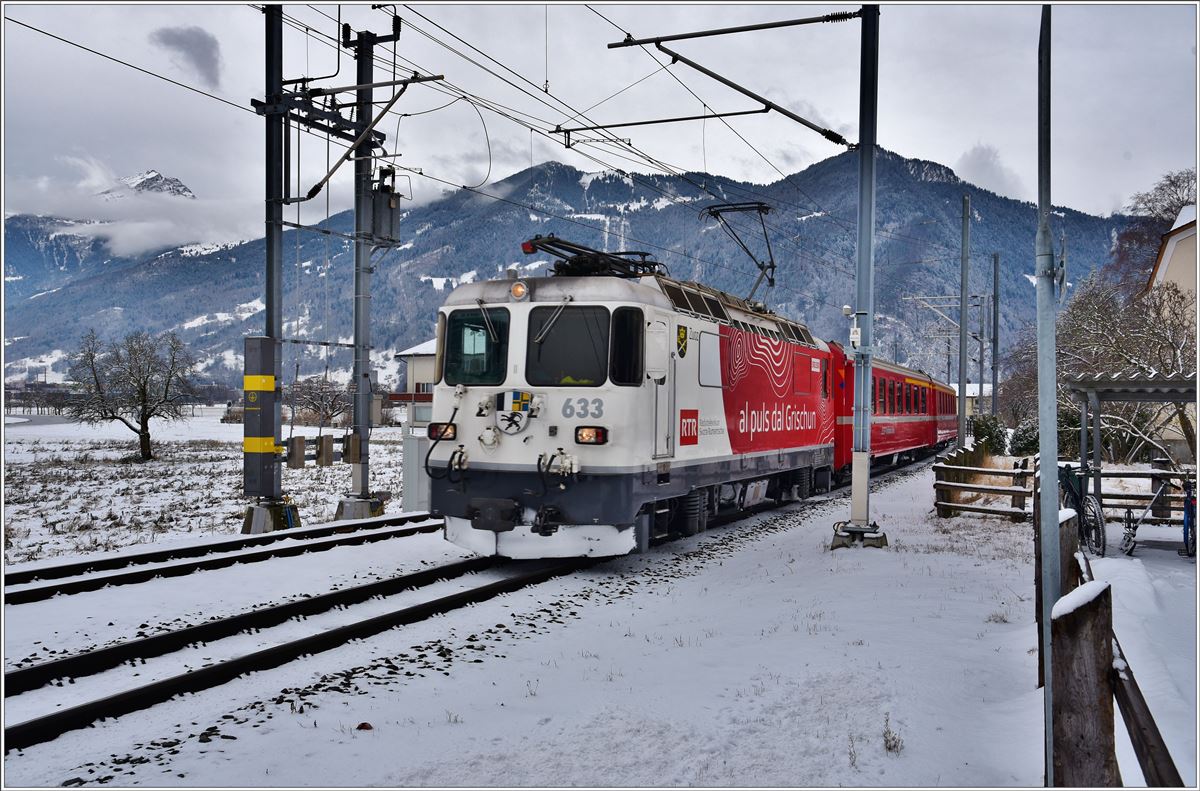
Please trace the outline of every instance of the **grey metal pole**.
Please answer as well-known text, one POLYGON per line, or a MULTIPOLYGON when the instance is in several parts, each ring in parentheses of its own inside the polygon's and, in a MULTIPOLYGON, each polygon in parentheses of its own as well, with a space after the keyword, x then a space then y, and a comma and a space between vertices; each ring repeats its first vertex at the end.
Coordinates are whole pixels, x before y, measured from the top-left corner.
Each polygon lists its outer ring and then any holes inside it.
MULTIPOLYGON (((358 499, 368 499, 370 495, 369 478, 369 445, 371 389, 370 374, 370 309, 371 249, 369 239, 371 232, 371 182, 372 174, 371 141, 364 139, 355 153, 354 164, 355 207, 354 338, 354 370, 353 433, 358 439, 359 460, 352 464, 352 487, 350 497, 358 499)), ((356 93, 356 131, 361 137, 372 121, 374 35, 367 31, 361 31, 355 53, 357 70, 356 79, 360 88, 356 93)))
POLYGON ((962 208, 962 232, 960 278, 959 343, 958 372, 958 447, 964 447, 966 440, 966 401, 968 309, 969 253, 970 223, 970 196, 964 193, 962 208))
MULTIPOLYGON (((278 395, 282 377, 282 286, 283 174, 284 114, 277 112, 266 114, 265 265, 265 334, 272 342, 274 389, 278 395)), ((283 28, 282 5, 266 5, 265 88, 264 101, 268 104, 280 101, 283 91, 283 28)), ((282 466, 273 460, 263 472, 269 477, 270 500, 282 499, 282 466)), ((275 448, 282 443, 282 397, 274 397, 273 402, 273 434, 275 448)))
POLYGON ((1042 5, 1038 55, 1038 225, 1035 238, 1037 319, 1039 442, 1040 458, 1040 539, 1042 580, 1041 623, 1043 642, 1045 757, 1046 787, 1055 787, 1053 760, 1053 684, 1051 627, 1053 606, 1061 593, 1058 506, 1056 356, 1054 283, 1056 274, 1049 227, 1049 214, 1051 210, 1051 105, 1050 101, 1051 51, 1051 6, 1042 5))
POLYGON ((873 255, 875 208, 879 5, 865 5, 862 9, 862 22, 860 56, 859 181, 856 289, 856 318, 861 340, 854 352, 855 373, 854 392, 851 520, 858 528, 869 525, 870 415, 871 405, 874 276, 873 255))
POLYGON ((986 295, 980 295, 979 314, 979 331, 978 335, 979 351, 978 370, 979 368, 978 389, 978 394, 976 404, 975 415, 982 415, 982 399, 984 379, 984 367, 985 363, 984 359, 986 339, 985 334, 985 303, 986 295))
POLYGON ((992 327, 991 348, 991 379, 992 387, 991 414, 994 416, 998 414, 998 372, 999 328, 1000 272, 999 253, 993 253, 993 262, 992 327))

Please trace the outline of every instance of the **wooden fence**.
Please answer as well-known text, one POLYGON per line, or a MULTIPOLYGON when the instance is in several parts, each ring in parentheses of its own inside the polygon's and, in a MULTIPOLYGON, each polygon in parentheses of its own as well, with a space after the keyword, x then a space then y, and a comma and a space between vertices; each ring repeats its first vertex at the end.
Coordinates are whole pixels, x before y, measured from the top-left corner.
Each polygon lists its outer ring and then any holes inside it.
MULTIPOLYGON (((1181 778, 1112 627, 1111 591, 1108 583, 1096 582, 1088 558, 1078 547, 1078 518, 1070 510, 1061 512, 1059 524, 1062 594, 1051 621, 1053 648, 1051 660, 1054 689, 1052 712, 1054 785, 1074 787, 1106 787, 1122 785, 1115 755, 1114 699, 1120 711, 1148 787, 1183 787, 1181 778)), ((1039 511, 1034 505, 1035 576, 1035 610, 1038 623, 1039 658, 1042 651, 1039 511)), ((1039 659, 1039 687, 1042 683, 1042 663, 1039 659)))
POLYGON ((1023 521, 1027 518, 1026 498, 1032 496, 1033 492, 1029 485, 1031 474, 1027 458, 1015 464, 1012 470, 988 468, 979 466, 983 461, 983 452, 981 448, 969 449, 960 449, 938 458, 932 469, 935 475, 935 505, 938 517, 953 517, 958 511, 1006 516, 1015 522, 1023 521), (965 494, 986 494, 1007 495, 1010 499, 1010 505, 988 505, 958 502, 965 494), (1005 477, 1012 479, 1012 485, 999 485, 972 482, 983 475, 1005 477))
MULTIPOLYGON (((1161 481, 1190 479, 1195 482, 1197 472, 1163 470, 1143 471, 1102 470, 1099 474, 1101 481, 1100 501, 1102 508, 1107 509, 1106 515, 1111 522, 1114 518, 1114 511, 1118 512, 1117 516, 1123 518, 1126 509, 1132 509, 1135 519, 1156 498, 1153 493, 1123 491, 1103 488, 1104 479, 1150 479, 1152 488, 1157 489, 1161 481)), ((1182 524, 1184 497, 1179 489, 1167 490, 1178 493, 1164 494, 1158 498, 1152 514, 1143 520, 1143 524, 1182 524)), ((1033 487, 1035 491, 1041 486, 1038 474, 1041 467, 1036 454, 1033 458, 1033 487)), ((1093 472, 1089 474, 1089 487, 1086 494, 1094 494, 1094 488, 1091 483, 1097 474, 1093 472)))

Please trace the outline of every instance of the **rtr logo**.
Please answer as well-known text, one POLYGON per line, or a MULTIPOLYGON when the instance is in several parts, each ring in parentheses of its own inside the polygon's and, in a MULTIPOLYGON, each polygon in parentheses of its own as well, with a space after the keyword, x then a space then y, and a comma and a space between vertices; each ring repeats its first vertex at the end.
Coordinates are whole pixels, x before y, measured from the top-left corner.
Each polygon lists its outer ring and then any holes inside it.
POLYGON ((699 434, 699 423, 698 410, 694 409, 684 409, 680 411, 680 445, 694 445, 698 444, 699 434))

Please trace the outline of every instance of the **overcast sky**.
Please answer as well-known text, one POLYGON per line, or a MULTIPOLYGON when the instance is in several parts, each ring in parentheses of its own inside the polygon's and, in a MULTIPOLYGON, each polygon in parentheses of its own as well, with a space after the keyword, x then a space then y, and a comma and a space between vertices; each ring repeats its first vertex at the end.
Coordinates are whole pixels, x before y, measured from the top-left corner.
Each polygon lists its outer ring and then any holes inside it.
MULTIPOLYGON (((4 25, 4 211, 122 218, 124 252, 157 243, 258 237, 262 230, 263 122, 260 118, 6 21, 4 25), (183 180, 200 199, 186 208, 163 201, 98 202, 92 197, 114 179, 152 168, 183 180)), ((450 84, 509 107, 543 130, 569 121, 572 109, 585 110, 639 80, 644 80, 586 113, 595 122, 622 122, 700 113, 703 105, 641 48, 606 49, 625 35, 614 24, 638 37, 817 15, 858 6, 742 5, 655 5, 431 5, 397 6, 404 23, 397 51, 399 72, 443 73, 450 84), (528 94, 484 71, 430 36, 498 72, 528 94), (469 47, 473 46, 522 76, 517 77, 469 47)), ((1092 213, 1112 213, 1168 171, 1196 165, 1196 5, 1056 5, 1053 18, 1053 201, 1092 213)), ((880 24, 879 145, 953 167, 961 177, 1014 198, 1036 199, 1036 61, 1040 6, 883 5, 880 24)), ((8 5, 4 15, 247 107, 263 90, 263 14, 245 5, 8 5)), ((678 42, 668 46, 803 116, 857 140, 859 21, 853 20, 678 42)), ((504 117, 461 101, 439 110, 402 119, 391 115, 381 126, 401 164, 455 184, 490 183, 549 158, 592 172, 603 166, 504 117)), ((716 120, 618 130, 639 149, 682 170, 703 170, 763 184, 845 150, 773 112, 728 119, 761 156, 716 120)), ((290 5, 284 10, 315 35, 285 26, 285 77, 319 77, 339 68, 329 41, 339 7, 290 5)), ((756 109, 753 101, 678 63, 669 69, 714 111, 756 109)), ((453 98, 437 87, 418 84, 400 98, 395 111, 414 114, 444 105, 453 98)), ((325 173, 325 141, 306 136, 301 142, 301 190, 325 173)), ((390 31, 389 12, 344 4, 341 17, 357 30, 390 31)), ((344 167, 329 191, 332 212, 351 205, 349 167, 344 167)), ((601 147, 581 148, 611 166, 652 172, 601 147)), ((413 175, 417 201, 437 196, 446 185, 413 175)), ((344 54, 334 85, 353 83, 353 62, 344 54)), ((305 222, 325 216, 324 198, 306 206, 305 222)), ((391 45, 378 52, 391 62, 391 45)), ((390 65, 376 76, 391 79, 390 65)))

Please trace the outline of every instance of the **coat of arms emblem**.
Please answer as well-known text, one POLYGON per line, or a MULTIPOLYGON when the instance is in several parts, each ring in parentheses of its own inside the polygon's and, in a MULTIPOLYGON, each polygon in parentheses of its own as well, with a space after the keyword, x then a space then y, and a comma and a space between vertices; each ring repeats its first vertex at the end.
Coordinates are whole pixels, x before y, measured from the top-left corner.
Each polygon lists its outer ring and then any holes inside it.
POLYGON ((526 391, 506 391, 496 395, 495 421, 498 429, 506 434, 516 434, 523 430, 530 416, 533 394, 526 391))

